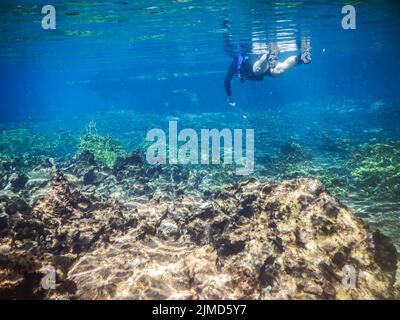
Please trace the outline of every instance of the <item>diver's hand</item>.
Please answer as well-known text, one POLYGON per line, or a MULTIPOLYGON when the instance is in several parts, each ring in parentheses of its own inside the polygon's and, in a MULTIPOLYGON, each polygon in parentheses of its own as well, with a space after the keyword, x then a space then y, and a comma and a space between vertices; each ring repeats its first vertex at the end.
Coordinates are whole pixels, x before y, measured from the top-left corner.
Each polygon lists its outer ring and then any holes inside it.
POLYGON ((228 97, 227 100, 228 104, 233 107, 237 106, 236 105, 236 103, 232 97, 228 97))

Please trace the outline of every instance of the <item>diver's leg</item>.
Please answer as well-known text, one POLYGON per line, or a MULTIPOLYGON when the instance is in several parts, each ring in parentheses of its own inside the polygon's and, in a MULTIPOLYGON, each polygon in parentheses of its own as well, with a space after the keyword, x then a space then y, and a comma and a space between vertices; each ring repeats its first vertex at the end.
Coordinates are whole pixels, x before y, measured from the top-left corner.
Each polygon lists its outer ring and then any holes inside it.
POLYGON ((283 62, 278 63, 276 67, 270 70, 270 75, 273 76, 278 76, 284 73, 292 68, 297 65, 302 64, 307 64, 311 63, 312 59, 310 50, 307 47, 300 55, 296 56, 292 56, 288 58, 283 62))
POLYGON ((265 52, 253 65, 253 73, 256 75, 260 75, 265 74, 266 71, 267 73, 268 67, 268 56, 265 52))
POLYGON ((281 75, 292 68, 298 64, 299 64, 299 58, 296 56, 292 56, 288 58, 283 62, 279 62, 274 69, 270 69, 270 75, 273 76, 277 76, 281 75))

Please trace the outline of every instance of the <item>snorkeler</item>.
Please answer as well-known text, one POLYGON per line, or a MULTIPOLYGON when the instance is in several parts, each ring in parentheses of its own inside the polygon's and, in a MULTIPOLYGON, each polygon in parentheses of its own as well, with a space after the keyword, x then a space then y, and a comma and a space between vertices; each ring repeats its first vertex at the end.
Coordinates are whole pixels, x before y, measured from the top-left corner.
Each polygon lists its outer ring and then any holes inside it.
POLYGON ((232 107, 236 104, 232 97, 231 82, 234 75, 237 73, 242 84, 245 80, 258 81, 263 81, 265 76, 274 77, 281 75, 290 69, 297 65, 311 63, 311 55, 310 51, 307 47, 302 53, 297 56, 292 56, 288 58, 283 62, 278 62, 278 50, 268 50, 263 54, 258 56, 256 60, 249 57, 250 56, 245 56, 239 53, 233 60, 227 72, 224 82, 225 90, 228 97, 228 102, 232 107))

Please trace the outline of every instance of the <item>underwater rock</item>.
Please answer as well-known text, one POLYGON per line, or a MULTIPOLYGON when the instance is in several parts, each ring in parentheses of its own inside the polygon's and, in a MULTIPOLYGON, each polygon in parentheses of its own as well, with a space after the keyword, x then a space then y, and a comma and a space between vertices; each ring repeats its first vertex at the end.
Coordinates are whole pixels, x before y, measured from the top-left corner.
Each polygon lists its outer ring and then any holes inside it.
POLYGON ((88 185, 92 184, 93 185, 98 185, 108 177, 109 176, 105 173, 95 169, 96 168, 92 168, 83 174, 83 183, 88 185))
POLYGON ((9 178, 9 183, 10 189, 14 192, 18 192, 24 188, 29 178, 24 174, 20 173, 13 173, 9 178))
POLYGON ((302 178, 284 181, 279 184, 265 183, 252 179, 214 190, 206 189, 205 178, 219 181, 219 173, 197 171, 177 166, 147 167, 141 164, 136 155, 119 160, 112 170, 97 164, 90 152, 84 152, 72 161, 58 167, 53 163, 43 164, 28 173, 29 179, 24 190, 17 194, 9 190, 0 190, 0 229, 4 230, 0 237, 0 297, 16 298, 93 299, 352 299, 375 299, 394 297, 396 250, 389 239, 377 233, 372 235, 366 226, 329 193, 319 180, 302 178), (39 288, 44 265, 54 266, 57 274, 57 289, 49 293, 39 288), (357 280, 355 289, 348 289, 342 285, 346 265, 355 267, 357 280))
POLYGON ((294 143, 287 143, 280 148, 280 159, 285 161, 287 162, 294 163, 313 160, 312 159, 312 154, 310 150, 305 149, 298 144, 294 143))
POLYGON ((3 211, 0 211, 0 237, 8 233, 9 229, 9 218, 8 214, 3 211))
MULTIPOLYGON (((395 272, 390 268, 384 268, 380 265, 377 238, 371 236, 366 226, 328 193, 318 180, 305 178, 285 181, 280 184, 267 184, 252 180, 238 184, 214 195, 213 199, 204 204, 201 198, 194 196, 184 196, 179 202, 165 199, 161 202, 153 200, 136 207, 139 224, 108 246, 95 247, 80 258, 71 268, 67 278, 77 284, 75 298, 82 299, 376 299, 393 297, 395 272), (355 289, 344 287, 342 280, 346 275, 343 268, 347 265, 355 267, 357 280, 355 289), (245 205, 252 209, 251 219, 241 216, 242 209, 245 205)), ((395 249, 388 244, 386 252, 394 259, 395 249)))
POLYGON ((162 239, 175 239, 179 238, 179 234, 180 236, 178 225, 171 219, 163 219, 161 223, 158 225, 157 230, 157 235, 162 239))
POLYGON ((217 256, 210 246, 205 246, 192 249, 178 243, 147 239, 147 243, 129 247, 125 241, 130 241, 131 237, 119 239, 114 245, 111 251, 107 249, 100 249, 92 255, 83 256, 72 268, 69 273, 69 279, 77 284, 76 297, 83 299, 124 299, 128 298, 139 299, 194 299, 200 295, 211 298, 217 298, 223 296, 234 297, 235 289, 228 274, 224 274, 219 271, 217 265, 217 256), (93 272, 92 265, 101 258, 102 263, 98 267, 98 271, 93 272), (200 294, 195 291, 195 287, 201 287, 202 291, 200 294), (83 274, 81 270, 88 270, 83 274), (151 268, 154 272, 149 272, 151 268))
POLYGON ((139 152, 134 152, 128 156, 124 157, 118 157, 116 161, 113 169, 116 173, 120 171, 128 166, 142 166, 144 162, 139 152))
POLYGON ((75 177, 79 182, 85 186, 98 186, 104 182, 112 173, 109 168, 99 164, 95 161, 95 158, 92 152, 86 150, 76 156, 63 168, 64 172, 68 173, 75 177))
MULTIPOLYGON (((0 269, 0 297, 6 296, 10 298, 40 298, 46 293, 39 289, 42 276, 42 266, 51 265, 55 267, 57 272, 57 280, 60 286, 57 290, 57 294, 63 290, 72 290, 75 286, 66 280, 66 273, 79 254, 87 251, 99 243, 106 244, 115 234, 122 234, 130 228, 134 228, 137 224, 134 212, 127 211, 115 201, 110 201, 97 198, 93 195, 84 195, 78 190, 73 189, 65 175, 60 172, 55 172, 52 178, 51 186, 46 195, 34 201, 31 207, 24 202, 24 206, 17 205, 19 201, 24 201, 16 196, 2 196, 10 217, 8 223, 10 231, 6 236, 0 239, 0 245, 6 245, 11 248, 6 256, 1 258, 0 269), (19 289, 23 287, 23 293, 19 289)), ((68 295, 72 292, 63 292, 68 295)))
POLYGON ((94 155, 91 151, 87 150, 84 150, 76 156, 75 157, 72 162, 78 165, 78 164, 82 167, 94 166, 96 163, 94 155))
POLYGON ((69 163, 65 166, 64 171, 74 175, 79 178, 82 178, 86 173, 94 168, 95 168, 99 167, 95 160, 94 155, 93 153, 87 150, 84 150, 84 151, 75 156, 69 163))
POLYGON ((53 174, 57 171, 56 165, 52 159, 47 159, 31 170, 28 174, 29 179, 26 184, 26 190, 28 190, 29 197, 30 203, 34 202, 38 199, 46 195, 51 187, 51 182, 53 174))
POLYGON ((373 233, 373 236, 375 248, 375 257, 374 255, 375 260, 383 270, 391 272, 396 271, 397 267, 398 258, 398 254, 396 248, 388 237, 384 235, 378 230, 373 233))
POLYGON ((4 207, 5 212, 10 215, 12 215, 16 213, 22 213, 22 214, 30 211, 30 207, 26 201, 21 197, 17 195, 10 191, 5 191, 7 192, 1 192, 0 195, 0 202, 4 207))
POLYGON ((27 179, 25 174, 21 173, 22 165, 22 161, 18 158, 10 160, 1 160, 0 165, 0 190, 7 188, 12 190, 13 192, 17 192, 24 188, 27 179))

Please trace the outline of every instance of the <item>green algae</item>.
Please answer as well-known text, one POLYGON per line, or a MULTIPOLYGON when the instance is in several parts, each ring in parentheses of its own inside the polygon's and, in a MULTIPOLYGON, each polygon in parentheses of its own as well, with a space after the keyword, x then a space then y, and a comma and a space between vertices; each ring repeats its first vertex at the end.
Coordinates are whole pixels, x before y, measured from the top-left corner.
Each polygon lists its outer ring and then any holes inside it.
POLYGON ((126 156, 127 153, 119 141, 110 136, 103 136, 97 133, 96 125, 94 122, 90 122, 88 126, 87 130, 81 137, 78 146, 78 153, 80 153, 87 150, 93 153, 96 161, 112 169, 118 157, 126 156))
POLYGON ((348 162, 348 166, 351 171, 351 176, 356 187, 363 193, 374 198, 381 197, 400 198, 400 141, 395 142, 364 144, 352 153, 348 162))
POLYGON ((28 127, 20 127, 18 128, 8 128, 1 131, 0 136, 0 158, 3 160, 19 158, 21 160, 28 166, 35 165, 45 157, 62 159, 68 156, 75 146, 76 142, 67 132, 60 130, 51 135, 47 135, 41 134, 28 127))

